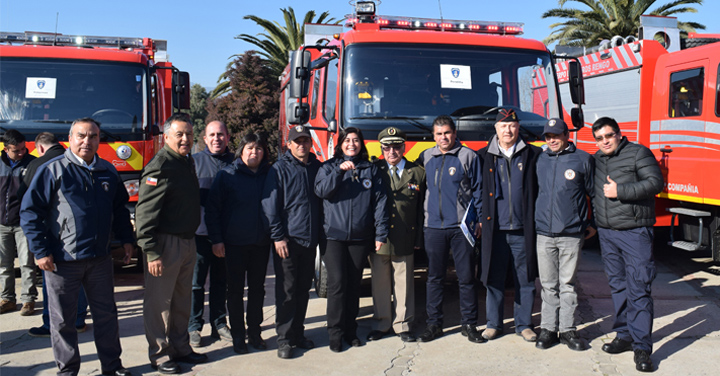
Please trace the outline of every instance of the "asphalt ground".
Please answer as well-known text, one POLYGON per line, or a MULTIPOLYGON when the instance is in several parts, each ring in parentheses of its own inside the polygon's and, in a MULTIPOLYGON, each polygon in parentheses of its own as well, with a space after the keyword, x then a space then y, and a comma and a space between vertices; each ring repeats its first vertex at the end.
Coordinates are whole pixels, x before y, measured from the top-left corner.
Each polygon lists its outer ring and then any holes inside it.
MULTIPOLYGON (((578 278, 579 306, 579 333, 591 346, 588 351, 575 352, 562 345, 541 351, 515 334, 512 319, 512 287, 506 289, 505 336, 483 344, 473 344, 460 335, 457 283, 451 270, 446 286, 444 306, 445 316, 445 336, 429 343, 404 343, 397 337, 389 337, 338 353, 329 351, 325 317, 326 302, 312 292, 306 323, 306 335, 318 346, 311 350, 295 350, 293 359, 284 360, 277 358, 274 325, 274 279, 272 265, 268 266, 263 331, 269 350, 236 355, 229 342, 211 340, 209 325, 203 327, 203 346, 196 351, 209 355, 210 362, 199 365, 180 364, 185 375, 452 375, 475 374, 506 375, 637 375, 631 352, 611 356, 601 351, 602 344, 612 340, 613 306, 598 249, 592 247, 583 251, 578 278)), ((653 361, 656 367, 655 375, 716 375, 720 373, 720 267, 708 258, 660 246, 656 251, 658 273, 653 288, 655 308, 653 361)), ((48 338, 32 338, 26 332, 31 327, 41 325, 40 309, 43 303, 39 300, 35 316, 22 317, 18 311, 0 315, 0 376, 53 375, 57 372, 48 338)), ((117 269, 115 275, 115 297, 118 305, 123 364, 135 374, 158 374, 149 367, 142 315, 143 274, 127 269, 117 269)), ((92 319, 88 318, 88 331, 78 334, 82 358, 81 375, 99 375, 100 367, 93 341, 92 319)), ((372 328, 372 304, 368 279, 363 287, 358 333, 362 341, 372 328)), ((416 272, 416 335, 423 331, 425 319, 425 270, 419 268, 416 272)), ((484 329, 484 288, 480 287, 478 296, 480 311, 480 330, 484 329)), ((533 319, 537 326, 540 321, 540 298, 538 290, 533 319)))

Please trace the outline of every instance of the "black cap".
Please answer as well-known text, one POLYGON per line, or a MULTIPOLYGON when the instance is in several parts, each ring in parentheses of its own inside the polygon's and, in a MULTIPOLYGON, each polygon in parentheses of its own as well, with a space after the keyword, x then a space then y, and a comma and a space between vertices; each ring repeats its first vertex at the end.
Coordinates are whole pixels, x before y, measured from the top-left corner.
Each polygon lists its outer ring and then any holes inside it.
POLYGON ((301 125, 298 125, 291 128, 290 128, 288 137, 288 141, 293 141, 301 137, 306 137, 311 138, 310 131, 309 129, 301 125))
POLYGON ((558 118, 553 118, 548 121, 544 127, 543 134, 563 134, 569 130, 566 124, 562 119, 558 118))
POLYGON ((514 109, 510 108, 501 108, 498 113, 496 117, 496 122, 519 122, 519 120, 516 113, 514 109))
POLYGON ((405 132, 398 128, 394 127, 388 127, 380 132, 378 136, 378 141, 382 144, 397 144, 402 143, 406 141, 406 137, 405 132))

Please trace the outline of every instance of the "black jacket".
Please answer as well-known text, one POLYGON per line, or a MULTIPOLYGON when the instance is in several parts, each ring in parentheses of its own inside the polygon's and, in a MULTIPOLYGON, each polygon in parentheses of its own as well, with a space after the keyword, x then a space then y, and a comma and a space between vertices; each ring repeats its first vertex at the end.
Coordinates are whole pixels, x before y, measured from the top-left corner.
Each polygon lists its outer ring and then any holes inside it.
POLYGON ((0 224, 7 226, 14 226, 19 225, 20 219, 19 213, 21 200, 22 196, 17 193, 20 187, 23 175, 29 163, 37 158, 28 153, 12 168, 11 163, 5 151, 3 150, 0 157, 0 224))
POLYGON ((27 190, 38 168, 52 159, 64 154, 65 149, 61 144, 57 144, 46 150, 45 154, 31 161, 27 166, 18 190, 17 195, 21 199, 27 190))
POLYGON ((659 165, 651 151, 644 146, 629 142, 624 136, 616 150, 612 155, 606 155, 600 150, 595 153, 595 182, 593 204, 595 223, 600 227, 621 230, 652 226, 656 223, 655 214, 654 196, 661 192, 664 186, 664 180, 659 165), (607 182, 608 176, 617 183, 617 198, 611 199, 606 198, 604 194, 604 186, 607 182))
POLYGON ((234 159, 234 155, 227 147, 223 152, 216 154, 211 154, 207 146, 203 151, 193 154, 193 159, 195 163, 195 169, 198 179, 200 191, 201 221, 196 231, 196 235, 207 236, 207 230, 204 218, 205 205, 209 191, 215 177, 219 171, 232 163, 234 159))
POLYGON ((315 248, 318 244, 320 236, 322 223, 322 200, 315 194, 314 187, 315 179, 321 164, 313 153, 310 153, 308 163, 304 164, 292 155, 291 151, 286 151, 270 169, 265 182, 262 204, 264 213, 267 219, 271 240, 278 241, 287 238, 306 248, 315 248))
POLYGON ((218 173, 211 187, 205 206, 205 221, 207 225, 208 235, 213 244, 223 243, 236 246, 253 245, 269 245, 269 238, 261 205, 263 189, 269 168, 268 164, 264 162, 259 167, 257 171, 253 173, 239 157, 230 165, 226 167, 218 173))
POLYGON ((538 194, 535 209, 535 215, 536 233, 548 236, 556 236, 583 233, 589 224, 588 215, 589 211, 588 196, 592 197, 594 186, 594 160, 592 156, 583 150, 577 150, 574 144, 570 143, 567 148, 556 154, 547 148, 538 158, 537 166, 538 194))
MULTIPOLYGON (((496 159, 501 158, 497 143, 497 137, 493 137, 487 147, 478 151, 481 160, 483 204, 481 248, 481 279, 483 283, 487 284, 494 233, 498 224, 498 211, 496 199, 498 187, 496 172, 496 159)), ((536 167, 537 157, 542 152, 540 148, 526 143, 522 148, 518 147, 513 157, 513 162, 522 164, 522 195, 521 202, 523 214, 522 219, 527 262, 528 280, 533 281, 538 276, 534 216, 535 202, 537 195, 536 167)))
POLYGON ((342 171, 339 166, 346 160, 342 158, 332 158, 323 164, 316 178, 315 185, 315 193, 324 200, 324 228, 327 239, 339 241, 360 241, 373 239, 383 243, 387 242, 388 230, 388 212, 386 206, 387 198, 382 182, 382 178, 376 166, 366 160, 354 159, 356 170, 342 171))

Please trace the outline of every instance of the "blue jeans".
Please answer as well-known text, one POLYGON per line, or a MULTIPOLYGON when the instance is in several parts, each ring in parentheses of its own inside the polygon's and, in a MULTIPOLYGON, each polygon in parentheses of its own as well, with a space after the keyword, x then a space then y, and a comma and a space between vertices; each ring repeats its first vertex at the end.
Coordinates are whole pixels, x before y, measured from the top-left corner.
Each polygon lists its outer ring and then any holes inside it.
POLYGON ((426 309, 428 317, 427 324, 443 326, 443 297, 444 281, 446 276, 450 250, 452 249, 454 262, 458 280, 459 290, 459 300, 462 325, 476 325, 478 316, 478 300, 476 286, 475 257, 474 250, 465 237, 463 231, 459 228, 441 229, 425 228, 424 233, 426 251, 428 258, 427 300, 426 309))
MULTIPOLYGON (((87 314, 88 303, 84 289, 81 285, 78 296, 77 313, 75 323, 75 328, 81 328, 85 326, 85 321, 87 314)), ((44 304, 43 305, 42 317, 43 323, 42 327, 49 330, 50 326, 49 317, 49 304, 47 292, 47 287, 45 277, 45 272, 43 271, 42 275, 43 281, 42 296, 44 304)))
POLYGON ((652 352, 652 327, 654 315, 654 307, 651 292, 651 285, 656 275, 653 253, 653 230, 651 226, 625 230, 614 230, 603 228, 598 228, 598 233, 602 257, 608 279, 615 311, 615 322, 613 328, 618 338, 633 342, 633 348, 652 352))
POLYGON ((493 244, 487 283, 486 312, 488 328, 502 330, 503 326, 504 309, 503 300, 508 267, 509 262, 513 264, 512 273, 515 287, 514 300, 514 316, 516 331, 518 333, 525 329, 532 329, 532 311, 535 294, 535 282, 528 280, 527 261, 525 248, 523 230, 512 230, 508 231, 498 230, 493 235, 493 244))
POLYGON ((212 252, 212 244, 208 236, 201 236, 197 235, 195 239, 197 250, 196 262, 193 275, 192 296, 191 310, 188 328, 189 332, 201 330, 204 323, 203 316, 204 312, 205 290, 204 286, 209 272, 210 276, 209 295, 209 320, 213 329, 216 330, 227 326, 226 295, 226 272, 225 259, 215 256, 212 252))

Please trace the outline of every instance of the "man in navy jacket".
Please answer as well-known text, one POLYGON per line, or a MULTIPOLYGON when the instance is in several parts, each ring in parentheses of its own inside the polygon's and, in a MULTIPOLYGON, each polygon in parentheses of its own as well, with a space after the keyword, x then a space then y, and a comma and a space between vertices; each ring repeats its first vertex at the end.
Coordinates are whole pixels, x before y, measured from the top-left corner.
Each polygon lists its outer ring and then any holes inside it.
POLYGON ((116 307, 113 288, 113 264, 109 248, 111 231, 122 241, 127 263, 134 250, 132 228, 127 207, 128 195, 123 183, 113 165, 95 155, 99 146, 100 128, 92 118, 82 118, 73 122, 69 135, 70 147, 62 157, 57 157, 40 168, 23 199, 21 213, 21 225, 27 237, 30 249, 37 261, 37 265, 45 272, 51 316, 50 321, 52 348, 59 370, 58 374, 78 375, 80 365, 77 332, 75 325, 79 288, 83 286, 92 311, 95 343, 103 375, 127 376, 131 373, 122 366, 120 359, 121 350, 116 307))

